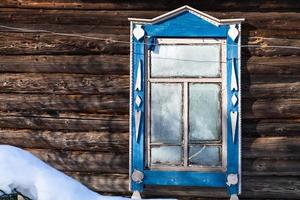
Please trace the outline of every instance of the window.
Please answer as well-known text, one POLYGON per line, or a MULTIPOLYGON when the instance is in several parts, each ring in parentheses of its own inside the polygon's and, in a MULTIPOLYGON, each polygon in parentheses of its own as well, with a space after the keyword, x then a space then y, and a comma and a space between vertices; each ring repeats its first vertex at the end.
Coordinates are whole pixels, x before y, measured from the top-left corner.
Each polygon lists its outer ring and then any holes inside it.
POLYGON ((241 92, 240 60, 241 22, 245 19, 217 19, 204 13, 187 6, 184 6, 175 10, 152 19, 144 19, 130 18, 131 24, 130 109, 130 190, 135 193, 143 191, 145 185, 177 186, 220 187, 226 188, 233 199, 237 199, 241 186, 241 92))
POLYGON ((148 168, 166 170, 170 169, 177 170, 225 170, 226 164, 226 123, 221 123, 227 120, 222 113, 226 113, 226 85, 225 81, 226 71, 226 40, 216 39, 190 39, 178 38, 174 39, 166 38, 158 38, 154 49, 147 52, 147 85, 146 89, 147 93, 146 99, 147 105, 146 111, 147 115, 146 125, 147 145, 146 156, 148 168))

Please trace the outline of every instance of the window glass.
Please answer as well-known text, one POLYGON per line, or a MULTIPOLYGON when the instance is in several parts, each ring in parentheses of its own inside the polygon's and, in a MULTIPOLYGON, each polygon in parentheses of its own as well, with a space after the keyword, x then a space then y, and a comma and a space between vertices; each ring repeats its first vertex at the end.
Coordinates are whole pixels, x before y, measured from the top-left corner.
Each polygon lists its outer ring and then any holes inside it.
POLYGON ((181 144, 182 138, 182 84, 152 83, 151 86, 151 142, 172 143, 181 144))
POLYGON ((195 84, 189 84, 189 141, 198 140, 219 140, 221 135, 221 121, 220 98, 220 86, 217 84, 204 84, 199 83, 195 84))
POLYGON ((212 44, 206 45, 204 44, 200 45, 195 44, 193 45, 157 45, 153 52, 151 50, 151 77, 220 77, 220 65, 221 67, 220 58, 220 44, 212 44))
POLYGON ((151 150, 151 164, 153 165, 157 164, 162 165, 178 165, 182 164, 182 147, 178 146, 162 146, 160 147, 152 147, 151 150))
POLYGON ((210 166, 212 167, 221 165, 221 150, 220 146, 199 145, 191 145, 189 148, 189 164, 192 165, 210 166))

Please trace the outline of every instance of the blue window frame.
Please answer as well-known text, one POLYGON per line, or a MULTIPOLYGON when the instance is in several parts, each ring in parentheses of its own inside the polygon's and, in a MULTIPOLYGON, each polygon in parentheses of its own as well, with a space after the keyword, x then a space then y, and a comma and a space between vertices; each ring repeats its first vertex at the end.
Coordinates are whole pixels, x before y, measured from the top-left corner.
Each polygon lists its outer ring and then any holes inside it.
POLYGON ((220 20, 187 6, 184 6, 173 11, 152 19, 142 19, 130 18, 131 27, 130 106, 130 191, 142 191, 145 185, 197 186, 202 187, 223 187, 228 189, 229 194, 234 195, 240 194, 241 182, 241 93, 240 55, 241 23, 244 19, 224 19, 220 20), (156 110, 166 109, 165 115, 155 115, 156 110), (203 94, 207 97, 202 102, 203 94), (203 130, 208 130, 205 134, 203 130))

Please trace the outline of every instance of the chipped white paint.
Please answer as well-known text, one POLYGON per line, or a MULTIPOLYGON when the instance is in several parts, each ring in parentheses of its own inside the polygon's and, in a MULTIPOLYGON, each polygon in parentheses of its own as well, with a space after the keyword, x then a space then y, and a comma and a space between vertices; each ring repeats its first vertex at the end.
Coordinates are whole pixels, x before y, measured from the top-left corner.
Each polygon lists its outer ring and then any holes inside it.
POLYGON ((235 185, 238 183, 238 175, 236 174, 229 174, 227 177, 227 183, 226 183, 228 186, 235 185))
POLYGON ((142 25, 138 24, 137 24, 133 31, 133 34, 136 39, 139 40, 145 35, 145 32, 143 28, 142 29, 142 25))
POLYGON ((142 101, 142 100, 138 94, 136 97, 136 98, 135 102, 138 107, 141 105, 142 101))
POLYGON ((230 25, 230 28, 228 32, 229 37, 230 37, 234 42, 239 35, 239 32, 237 28, 236 29, 236 25, 232 24, 234 25, 230 25))
POLYGON ((142 62, 140 59, 137 71, 137 77, 135 85, 135 90, 140 91, 141 91, 141 68, 142 62))
POLYGON ((232 194, 230 198, 230 200, 239 200, 239 198, 236 194, 232 194))
POLYGON ((233 90, 237 91, 238 90, 237 79, 235 71, 235 65, 234 58, 232 58, 232 65, 231 80, 231 88, 232 92, 233 90))
POLYGON ((235 143, 236 126, 238 114, 237 110, 236 112, 232 112, 230 113, 231 117, 231 121, 232 135, 233 143, 235 143))
POLYGON ((139 131, 141 116, 141 111, 136 111, 135 116, 135 121, 136 135, 136 141, 138 142, 139 135, 139 131))
POLYGON ((133 181, 138 183, 142 183, 143 179, 144 179, 144 175, 143 172, 142 172, 138 170, 134 169, 134 170, 131 177, 133 181))
POLYGON ((238 99, 235 93, 234 95, 232 95, 231 101, 233 106, 235 106, 238 101, 238 99))
POLYGON ((139 191, 134 191, 131 197, 131 199, 142 199, 139 191))

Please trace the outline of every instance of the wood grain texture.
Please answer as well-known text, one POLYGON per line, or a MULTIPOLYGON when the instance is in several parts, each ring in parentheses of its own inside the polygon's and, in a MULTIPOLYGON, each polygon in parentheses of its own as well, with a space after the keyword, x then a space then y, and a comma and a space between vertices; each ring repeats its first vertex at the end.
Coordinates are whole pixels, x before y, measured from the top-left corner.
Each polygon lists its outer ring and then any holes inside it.
POLYGON ((167 0, 162 2, 157 0, 151 1, 145 1, 129 0, 125 1, 115 0, 105 1, 101 0, 93 1, 67 0, 28 0, 24 1, 8 0, 3 0, 0 4, 1 7, 35 8, 40 9, 42 8, 47 9, 64 9, 62 10, 71 9, 102 10, 136 10, 140 9, 157 10, 171 10, 184 5, 189 5, 201 10, 219 10, 221 11, 226 10, 229 8, 233 11, 255 11, 259 12, 266 11, 289 11, 293 10, 297 11, 300 7, 299 1, 294 0, 267 0, 260 2, 261 1, 250 0, 246 2, 234 1, 211 0, 210 2, 202 1, 188 0, 183 2, 179 0, 172 0, 174 1, 167 0))
MULTIPOLYGON (((88 0, 1 0, 0 5, 0 24, 23 28, 48 30, 54 32, 80 34, 90 37, 99 37, 105 40, 97 40, 90 38, 55 35, 38 31, 29 32, 0 28, 0 143, 10 144, 25 148, 32 152, 46 162, 78 179, 93 189, 102 193, 128 195, 128 144, 129 140, 128 129, 129 124, 128 107, 129 79, 129 29, 128 17, 151 18, 186 4, 219 18, 247 18, 242 27, 242 45, 261 45, 262 47, 242 47, 242 137, 243 189, 241 199, 273 199, 299 199, 300 171, 300 140, 299 136, 300 124, 299 102, 300 96, 300 49, 282 48, 269 46, 300 46, 299 1, 294 0, 238 1, 234 0, 186 1, 88 0), (115 42, 111 40, 119 40, 124 42, 115 42)), ((157 187, 147 186, 144 197, 173 197, 181 199, 229 199, 225 189, 157 187)))
POLYGON ((113 94, 129 94, 129 75, 86 75, 74 74, 70 75, 64 74, 8 74, 2 73, 0 76, 0 89, 2 93, 14 93, 47 94, 113 94))
POLYGON ((2 113, 0 115, 1 119, 0 124, 0 128, 24 129, 45 130, 70 131, 96 131, 123 132, 128 131, 128 115, 120 115, 106 114, 98 115, 97 117, 93 116, 89 117, 88 115, 82 114, 70 113, 64 114, 60 114, 59 117, 49 117, 49 114, 43 115, 35 115, 31 113, 2 113))
POLYGON ((30 56, 18 56, 17 60, 15 56, 0 56, 0 72, 3 73, 7 72, 10 73, 54 73, 77 74, 84 74, 107 75, 129 75, 129 57, 126 55, 116 55, 112 56, 106 55, 94 55, 80 56, 82 55, 75 56, 59 55, 61 56, 53 55, 34 56, 28 55, 30 56))

